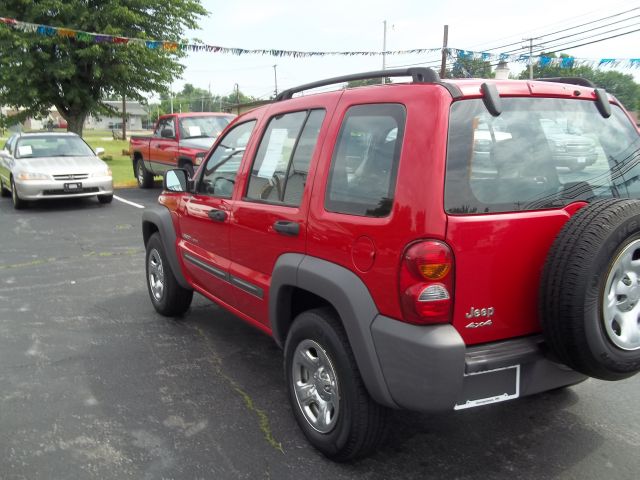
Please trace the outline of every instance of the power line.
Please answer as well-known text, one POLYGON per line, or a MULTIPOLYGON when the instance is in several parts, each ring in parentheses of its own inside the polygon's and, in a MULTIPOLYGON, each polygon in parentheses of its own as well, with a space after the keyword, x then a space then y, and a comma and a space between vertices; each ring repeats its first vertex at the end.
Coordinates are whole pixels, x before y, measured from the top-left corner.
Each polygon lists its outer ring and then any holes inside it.
MULTIPOLYGON (((591 29, 586 30, 554 39, 548 39, 543 43, 555 42, 564 39, 577 36, 589 32, 603 28, 607 26, 628 21, 629 20, 640 17, 640 15, 639 15, 623 20, 625 21, 616 22, 591 29)), ((595 33, 591 35, 579 39, 571 40, 570 43, 596 37, 600 35, 604 35, 610 33, 634 26, 639 25, 639 23, 635 23, 633 24, 627 25, 602 32, 595 33)), ((525 46, 521 48, 509 51, 501 52, 507 54, 526 50, 525 46)))
MULTIPOLYGON (((634 7, 634 8, 612 15, 588 22, 571 27, 544 34, 533 38, 536 39, 541 39, 545 37, 572 30, 585 26, 589 25, 620 16, 640 9, 640 7, 634 7)), ((505 48, 511 46, 520 44, 521 46, 521 41, 513 43, 487 49, 482 50, 488 52, 505 48)), ((522 47, 513 51, 525 50, 522 47)), ((629 19, 624 19, 620 22, 628 20, 629 19)), ((503 53, 509 53, 508 51, 503 53)))
MULTIPOLYGON (((530 31, 520 34, 503 37, 494 41, 486 42, 474 46, 471 50, 478 47, 497 42, 521 36, 522 35, 527 35, 531 36, 535 32, 539 32, 547 28, 564 25, 568 24, 578 19, 588 17, 608 9, 611 7, 602 8, 588 12, 577 16, 573 16, 570 18, 566 18, 562 20, 536 28, 530 31)), ((617 16, 634 10, 638 7, 635 7, 630 10, 618 13, 612 16, 617 16)), ((515 43, 501 47, 492 48, 491 50, 502 48, 520 43, 521 42, 515 42, 515 43)), ((605 20, 612 17, 604 17, 599 20, 605 20)), ((551 33, 550 35, 555 33, 551 33)))

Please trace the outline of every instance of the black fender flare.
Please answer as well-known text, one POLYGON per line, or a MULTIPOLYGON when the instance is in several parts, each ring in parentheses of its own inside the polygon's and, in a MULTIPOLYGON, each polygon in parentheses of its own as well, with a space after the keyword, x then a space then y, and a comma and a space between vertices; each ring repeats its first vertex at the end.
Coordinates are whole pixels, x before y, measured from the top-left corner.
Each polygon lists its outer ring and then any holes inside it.
POLYGON ((289 253, 280 256, 274 267, 269 296, 269 316, 274 339, 280 347, 284 345, 289 328, 293 320, 290 311, 292 287, 300 288, 320 297, 329 303, 339 315, 346 332, 360 372, 369 393, 378 403, 394 408, 398 408, 388 389, 374 344, 371 327, 379 312, 367 288, 360 278, 349 270, 337 264, 306 255, 289 253))
POLYGON ((187 282, 184 276, 179 262, 176 248, 177 238, 170 211, 165 207, 158 206, 150 208, 144 210, 142 216, 142 226, 144 245, 146 246, 149 238, 156 229, 160 234, 161 241, 172 271, 180 286, 187 289, 192 289, 191 285, 187 282))

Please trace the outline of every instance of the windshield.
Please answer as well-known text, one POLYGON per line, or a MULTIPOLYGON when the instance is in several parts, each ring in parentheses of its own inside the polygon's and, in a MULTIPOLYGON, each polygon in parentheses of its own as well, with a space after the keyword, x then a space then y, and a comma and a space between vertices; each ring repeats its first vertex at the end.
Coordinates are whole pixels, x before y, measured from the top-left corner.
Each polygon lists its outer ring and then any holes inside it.
POLYGON ((17 142, 15 158, 36 158, 49 157, 72 156, 93 156, 94 154, 90 147, 79 137, 67 135, 48 135, 46 136, 32 136, 19 137, 17 142))
POLYGON ((621 109, 612 105, 612 117, 602 118, 593 101, 540 98, 502 98, 503 112, 499 117, 492 117, 487 111, 481 99, 459 101, 452 104, 450 117, 445 194, 445 207, 448 213, 465 214, 515 211, 562 207, 578 200, 585 201, 611 197, 640 198, 640 136, 621 109))
POLYGON ((216 138, 221 132, 231 121, 234 117, 231 115, 227 115, 223 116, 199 116, 183 118, 179 120, 181 139, 210 137, 216 138))

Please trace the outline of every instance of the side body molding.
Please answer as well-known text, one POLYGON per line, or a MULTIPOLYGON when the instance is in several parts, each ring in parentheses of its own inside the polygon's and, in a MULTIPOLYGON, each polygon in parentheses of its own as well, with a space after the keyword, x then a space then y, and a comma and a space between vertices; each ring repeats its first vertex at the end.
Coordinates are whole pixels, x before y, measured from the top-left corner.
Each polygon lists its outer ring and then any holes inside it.
POLYGON ((285 254, 280 257, 275 265, 270 289, 269 308, 269 316, 274 339, 280 347, 284 346, 288 329, 292 321, 291 314, 291 295, 295 287, 305 290, 322 298, 332 305, 340 316, 364 382, 371 396, 379 403, 394 408, 399 407, 390 395, 374 345, 371 329, 372 324, 379 312, 365 284, 352 272, 336 264, 301 254, 285 254))
POLYGON ((176 247, 177 238, 170 212, 166 207, 156 206, 156 207, 145 209, 142 215, 142 225, 144 244, 146 245, 150 236, 157 230, 160 234, 165 253, 173 273, 181 287, 188 289, 193 289, 186 280, 182 273, 182 270, 178 258, 176 247))

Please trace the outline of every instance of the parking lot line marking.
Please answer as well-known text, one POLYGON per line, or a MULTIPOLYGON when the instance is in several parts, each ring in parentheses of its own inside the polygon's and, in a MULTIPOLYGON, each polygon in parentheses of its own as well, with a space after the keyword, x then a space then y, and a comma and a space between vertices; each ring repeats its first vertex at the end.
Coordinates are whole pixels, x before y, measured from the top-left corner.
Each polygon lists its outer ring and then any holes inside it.
POLYGON ((137 208, 143 209, 145 208, 144 206, 130 201, 120 197, 116 195, 114 195, 113 198, 121 202, 128 204, 137 208))

